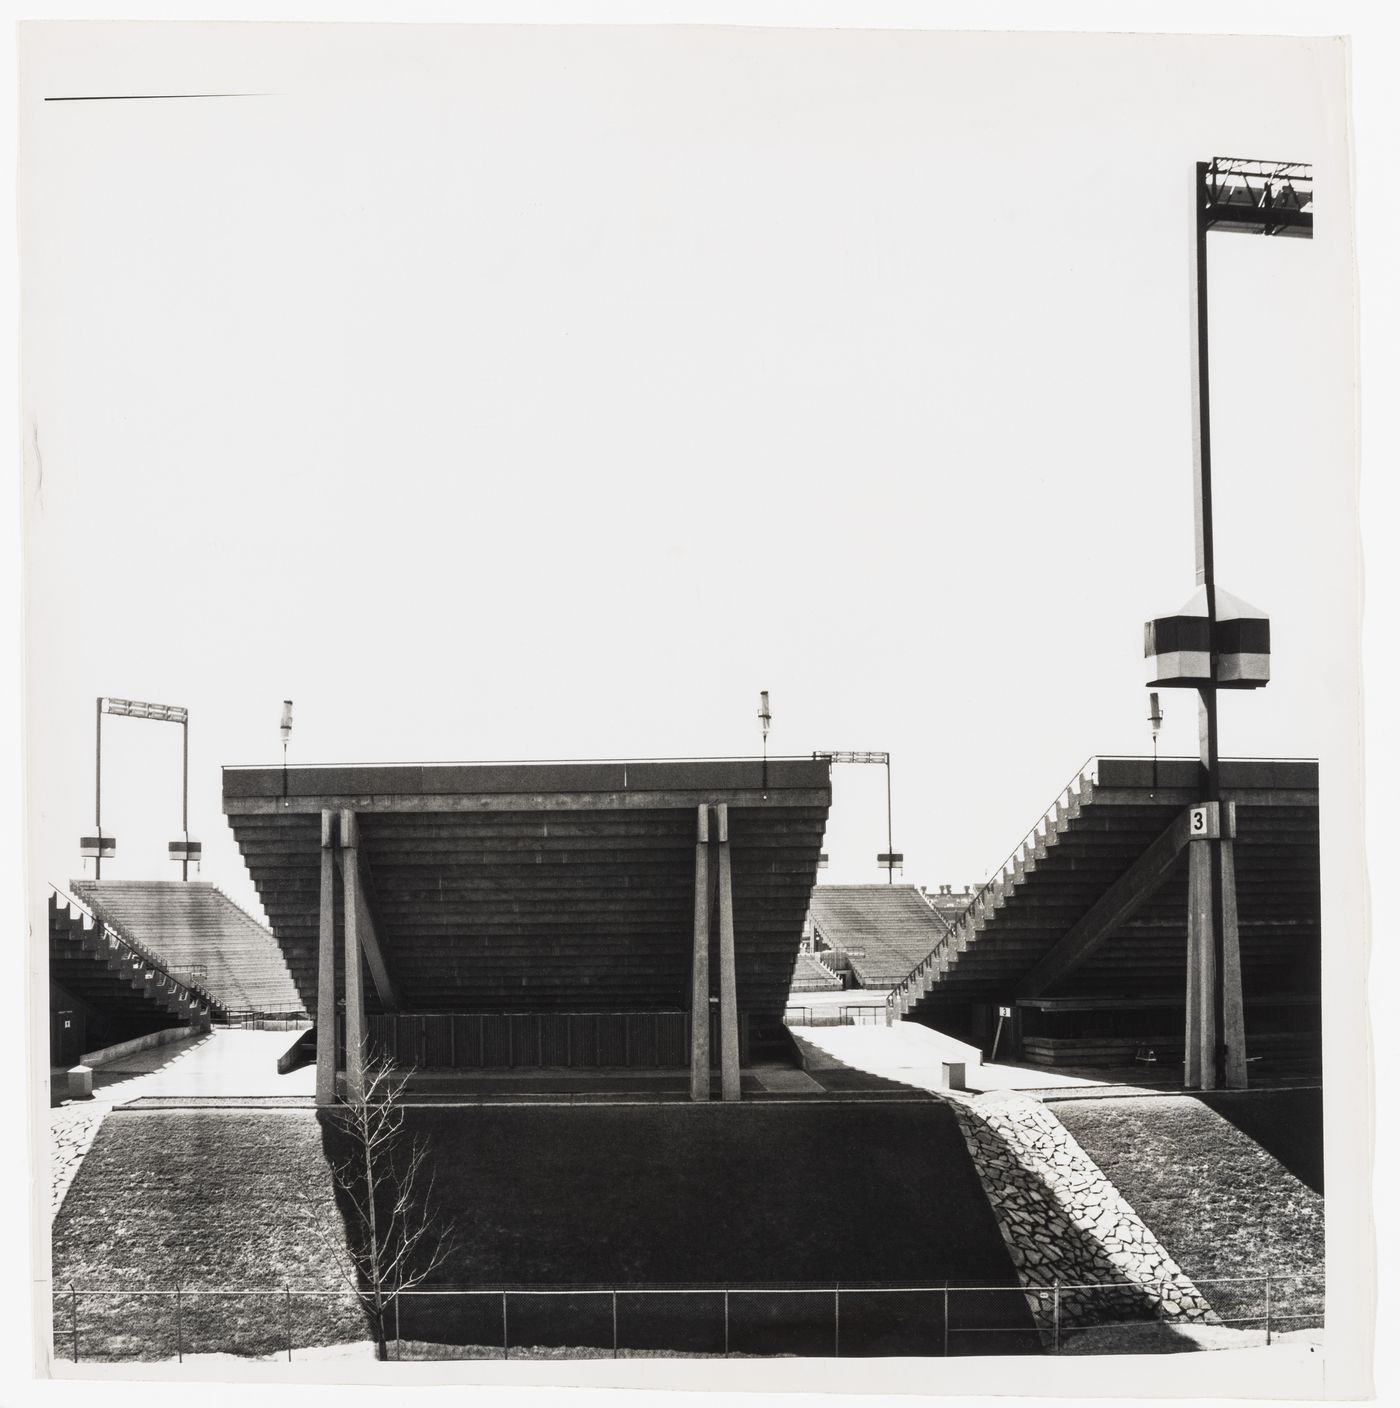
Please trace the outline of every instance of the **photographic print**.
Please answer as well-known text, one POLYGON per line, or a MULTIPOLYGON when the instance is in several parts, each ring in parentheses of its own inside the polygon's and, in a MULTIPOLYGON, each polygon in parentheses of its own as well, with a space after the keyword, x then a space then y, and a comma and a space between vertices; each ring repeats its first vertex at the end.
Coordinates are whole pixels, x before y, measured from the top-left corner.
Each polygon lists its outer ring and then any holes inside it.
POLYGON ((1364 1128, 1335 1104, 1362 975, 1354 276, 1345 50, 1340 40, 689 27, 85 24, 23 30, 20 103, 31 960, 50 1038, 39 1182, 40 1362, 57 1377, 408 1377, 509 1384, 546 1361, 559 1382, 684 1384, 675 1372, 790 1373, 807 1386, 1133 1393, 1146 1372, 1181 1394, 1328 1389, 1353 1354, 1357 1284, 1327 1273, 1358 1240, 1365 1199, 1324 1200, 1364 1128))

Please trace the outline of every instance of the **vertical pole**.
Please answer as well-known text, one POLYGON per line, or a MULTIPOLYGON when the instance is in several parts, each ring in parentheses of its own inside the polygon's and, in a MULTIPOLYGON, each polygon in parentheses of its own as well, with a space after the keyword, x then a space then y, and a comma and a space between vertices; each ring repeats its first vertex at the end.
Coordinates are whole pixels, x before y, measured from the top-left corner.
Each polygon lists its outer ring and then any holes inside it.
POLYGON ((1200 952, 1202 937, 1199 913, 1202 880, 1198 872, 1202 863, 1198 857, 1198 845, 1188 842, 1187 924, 1184 1083, 1187 1089, 1201 1088, 1201 1009, 1200 952))
POLYGON ((507 1292, 501 1291, 503 1355, 509 1360, 508 1316, 507 1301, 507 1292))
POLYGON ((720 1045, 722 1099, 727 1102, 740 1100, 740 1062, 737 1001, 737 989, 732 876, 727 804, 721 803, 716 808, 719 889, 720 1045))
POLYGON ((612 1324, 613 1354, 614 1359, 619 1358, 618 1347, 617 1293, 614 1288, 611 1293, 612 1324))
POLYGON ((1210 163, 1198 162, 1195 166, 1194 189, 1194 227, 1192 233, 1190 270, 1192 283, 1190 313, 1190 327, 1193 375, 1191 379, 1196 584, 1214 587, 1213 514, 1211 478, 1208 323, 1207 214, 1207 176, 1210 163))
POLYGON ((343 923, 344 949, 346 1076, 346 1098, 350 1103, 362 1102, 364 1095, 365 1026, 364 997, 361 968, 361 951, 358 935, 358 843, 356 813, 345 808, 340 814, 340 837, 343 873, 344 913, 343 923))
MULTIPOLYGON (((1211 163, 1199 162, 1195 164, 1194 200, 1195 216, 1191 260, 1194 288, 1191 303, 1194 502, 1196 580, 1205 589, 1211 648, 1211 681, 1200 688, 1199 729, 1202 801, 1220 800, 1217 689, 1214 681, 1216 601, 1211 460, 1208 315, 1208 177, 1211 163)), ((1210 1068, 1208 1089, 1228 1084, 1226 1048, 1228 1041, 1225 1001, 1226 940, 1223 868, 1213 856, 1208 871, 1210 921, 1201 939, 1206 948, 1200 961, 1213 972, 1208 1001, 1209 1022, 1203 1009, 1201 1031, 1211 1041, 1203 1058, 1210 1068)), ((1218 854, 1219 842, 1207 842, 1218 854)))
POLYGON ((1060 1285, 1057 1277, 1053 1289, 1053 1351, 1058 1354, 1060 1346, 1060 1285))
POLYGON ((1216 1089, 1215 1049, 1216 1045, 1216 1019, 1212 887, 1212 874, 1216 853, 1212 841, 1203 839, 1188 843, 1188 983, 1187 1006, 1188 1046, 1185 1074, 1187 1088, 1216 1089))
POLYGON ((1217 844, 1222 904, 1221 923, 1221 945, 1223 956, 1221 980, 1225 1058, 1225 1088, 1244 1089, 1248 1087, 1247 1048, 1244 1014, 1238 916, 1233 847, 1234 819, 1234 803, 1222 802, 1221 807, 1221 839, 1217 844))
POLYGON ((942 1302, 943 1312, 943 1344, 942 1349, 943 1357, 948 1357, 949 1331, 949 1287, 945 1279, 942 1302))
POLYGON ((890 756, 888 751, 885 756, 887 787, 887 853, 890 857, 888 865, 888 884, 892 885, 894 869, 892 835, 892 826, 891 767, 890 756))
POLYGON ((177 1362, 183 1362, 182 1310, 182 1294, 180 1285, 177 1283, 175 1287, 177 1330, 177 1362))
POLYGON ((74 1364, 79 1361, 79 1346, 77 1308, 77 1294, 75 1285, 70 1283, 70 1306, 72 1345, 72 1356, 74 1364))
MULTIPOLYGON (((724 1293, 724 1353, 727 1358, 730 1351, 730 1302, 729 1291, 727 1288, 724 1293)), ((76 1327, 74 1334, 75 1348, 75 1361, 76 1359, 76 1327)))
POLYGON ((101 880, 101 758, 102 734, 102 697, 98 696, 96 702, 96 765, 95 802, 97 845, 98 854, 95 859, 95 878, 101 880))
POLYGON ((182 723, 182 837, 186 844, 185 857, 182 861, 182 880, 188 881, 188 847, 189 835, 188 812, 188 711, 182 723))
POLYGON ((335 812, 323 808, 321 815, 320 893, 318 944, 318 976, 316 1026, 316 1103, 318 1107, 329 1107, 335 1103, 335 1086, 338 1062, 337 1040, 334 923, 335 901, 334 866, 335 812))
POLYGON ((1265 1276, 1265 1292, 1266 1346, 1271 1345, 1271 1284, 1270 1273, 1266 1271, 1265 1276))
POLYGON ((402 1354, 400 1305, 401 1293, 400 1288, 396 1286, 394 1301, 395 1319, 395 1360, 402 1360, 402 1354))
POLYGON ((690 1098, 694 1101, 709 1100, 710 1090, 709 1007, 709 834, 708 807, 701 803, 697 809, 697 841, 696 845, 691 1002, 690 1098))
POLYGON ((840 1357, 840 1293, 839 1285, 835 1288, 834 1299, 834 1357, 840 1357))
POLYGON ((287 1354, 288 1362, 292 1362, 293 1350, 292 1313, 291 1292, 289 1283, 284 1283, 285 1299, 285 1319, 287 1342, 287 1354))

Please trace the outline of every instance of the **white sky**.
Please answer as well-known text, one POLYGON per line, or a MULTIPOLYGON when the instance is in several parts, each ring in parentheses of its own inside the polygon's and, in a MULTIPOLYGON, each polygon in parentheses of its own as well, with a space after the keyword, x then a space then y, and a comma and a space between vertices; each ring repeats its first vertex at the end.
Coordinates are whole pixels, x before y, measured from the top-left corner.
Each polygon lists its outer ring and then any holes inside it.
MULTIPOLYGON (((219 807, 220 764, 277 761, 280 700, 296 700, 293 762, 756 754, 758 690, 771 690, 774 754, 864 747, 893 753, 894 840, 910 882, 980 883, 1090 753, 1149 752, 1140 628, 1192 593, 1187 247, 1192 163, 1216 153, 1312 160, 1318 181, 1316 240, 1210 237, 1218 580, 1273 617, 1273 683, 1222 706, 1224 752, 1329 757, 1354 751, 1357 608, 1350 235, 1340 46, 1334 42, 732 31, 373 31, 349 28, 170 32, 139 46, 114 30, 34 34, 20 115, 27 143, 23 218, 34 874, 60 884, 80 872, 76 841, 92 824, 93 699, 107 693, 191 708, 191 829, 206 845, 202 877, 256 903, 219 807), (42 95, 126 92, 262 92, 230 101, 41 103, 42 95)), ((117 718, 104 724, 104 828, 120 838, 109 878, 177 877, 164 849, 179 829, 179 729, 117 718)), ((885 833, 882 769, 837 768, 826 881, 875 881, 885 833)), ((1167 693, 1163 754, 1195 752, 1195 696, 1167 693)))

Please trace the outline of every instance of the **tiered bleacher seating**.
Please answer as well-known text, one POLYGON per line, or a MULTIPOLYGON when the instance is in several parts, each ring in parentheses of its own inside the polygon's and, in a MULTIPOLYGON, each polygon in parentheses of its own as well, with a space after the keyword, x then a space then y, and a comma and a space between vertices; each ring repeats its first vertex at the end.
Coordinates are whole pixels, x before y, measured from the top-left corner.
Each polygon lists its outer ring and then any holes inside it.
MULTIPOLYGON (((224 769, 224 809, 300 995, 313 1014, 317 1002, 322 808, 357 811, 358 865, 393 998, 385 1001, 374 981, 365 990, 366 1009, 426 1012, 659 1012, 682 1010, 690 1005, 698 804, 728 806, 738 1006, 780 1030, 831 797, 827 760, 753 760, 532 764, 457 764, 334 768, 224 769)), ((712 911, 712 979, 718 981, 718 905, 712 911)), ((343 992, 343 960, 338 958, 337 991, 343 992)))
POLYGON ((845 956, 860 988, 891 988, 908 974, 949 932, 920 890, 913 885, 847 885, 819 886, 813 891, 811 913, 814 930, 823 943, 845 956))
POLYGON ((130 935, 167 964, 174 975, 191 977, 212 994, 227 1013, 301 1011, 301 1003, 274 937, 210 883, 181 881, 79 881, 72 882, 73 893, 99 915, 130 935))
POLYGON ((219 1008, 200 987, 182 982, 142 946, 57 895, 49 898, 49 970, 51 982, 84 1005, 93 1018, 93 1046, 103 1045, 167 1027, 201 1021, 219 1015, 219 1008))
MULTIPOLYGON (((1199 796, 1198 766, 1194 761, 1099 758, 1067 788, 995 879, 976 895, 953 932, 902 980, 890 997, 895 1015, 912 1015, 937 1025, 943 1012, 962 1005, 1016 1003, 1049 1011, 1111 1011, 1182 1003, 1185 989, 1187 854, 1181 850, 1161 884, 1139 909, 1071 968, 1041 968, 1058 943, 1199 796), (1037 969, 1054 977, 1036 979, 1037 969)), ((1238 759, 1221 762, 1221 795, 1236 806, 1235 868, 1243 987, 1247 1007, 1316 1001, 1320 978, 1320 895, 1317 764, 1306 761, 1238 759)))
POLYGON ((793 992, 832 991, 841 990, 843 986, 841 979, 813 955, 803 952, 798 954, 790 989, 793 992))

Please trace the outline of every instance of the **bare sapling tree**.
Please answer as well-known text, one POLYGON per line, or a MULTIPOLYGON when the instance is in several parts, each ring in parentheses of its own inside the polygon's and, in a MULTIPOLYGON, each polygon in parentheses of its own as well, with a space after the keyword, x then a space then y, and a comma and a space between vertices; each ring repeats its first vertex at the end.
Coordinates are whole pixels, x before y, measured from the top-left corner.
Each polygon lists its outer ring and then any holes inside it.
POLYGON ((330 1168, 335 1191, 344 1208, 344 1231, 326 1202, 302 1193, 302 1205, 311 1225, 367 1313, 375 1339, 377 1359, 388 1359, 388 1318, 398 1296, 422 1284, 442 1266, 453 1250, 454 1232, 434 1207, 433 1177, 427 1144, 406 1132, 403 1093, 412 1072, 399 1070, 387 1057, 375 1056, 365 1062, 362 1098, 336 1106, 325 1114, 338 1133, 342 1151, 331 1155, 330 1168))

